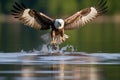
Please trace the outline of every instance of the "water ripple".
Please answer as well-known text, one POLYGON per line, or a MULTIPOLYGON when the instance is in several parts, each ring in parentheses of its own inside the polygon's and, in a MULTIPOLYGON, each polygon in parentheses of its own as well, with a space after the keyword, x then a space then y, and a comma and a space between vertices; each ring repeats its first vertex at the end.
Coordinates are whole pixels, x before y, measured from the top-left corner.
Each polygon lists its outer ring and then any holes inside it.
POLYGON ((29 53, 23 52, 17 52, 15 53, 0 53, 0 64, 17 64, 32 65, 37 65, 46 64, 44 63, 49 64, 61 64, 61 62, 65 64, 120 64, 120 53, 111 53, 113 54, 105 53, 95 53, 89 54, 82 52, 76 52, 72 53, 70 52, 66 52, 62 54, 58 53, 54 54, 51 55, 50 53, 46 53, 46 56, 44 52, 44 54, 39 52, 40 53, 36 52, 29 53))

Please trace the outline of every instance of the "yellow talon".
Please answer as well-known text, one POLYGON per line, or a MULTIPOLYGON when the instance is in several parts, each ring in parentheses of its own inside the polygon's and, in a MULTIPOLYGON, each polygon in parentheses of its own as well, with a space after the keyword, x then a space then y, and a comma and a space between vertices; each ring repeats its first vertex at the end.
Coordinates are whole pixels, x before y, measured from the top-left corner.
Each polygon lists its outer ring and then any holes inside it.
POLYGON ((64 42, 65 40, 65 38, 64 37, 60 37, 61 42, 64 42))

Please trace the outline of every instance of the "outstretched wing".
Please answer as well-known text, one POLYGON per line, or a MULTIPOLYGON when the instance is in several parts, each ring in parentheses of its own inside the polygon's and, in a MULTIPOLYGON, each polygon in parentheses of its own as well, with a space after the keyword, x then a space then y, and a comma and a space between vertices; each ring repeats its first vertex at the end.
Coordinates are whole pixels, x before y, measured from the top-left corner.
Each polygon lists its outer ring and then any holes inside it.
POLYGON ((71 16, 65 19, 64 18, 65 24, 65 25, 64 29, 68 30, 75 29, 81 27, 86 24, 90 22, 91 21, 92 21, 99 16, 107 12, 107 5, 106 7, 107 1, 105 0, 99 0, 98 4, 94 7, 87 8, 79 11, 71 16))
POLYGON ((15 15, 13 16, 21 21, 19 22, 21 22, 26 25, 30 27, 32 27, 36 29, 39 29, 44 30, 49 29, 51 25, 53 25, 54 20, 51 18, 40 12, 38 12, 32 9, 28 8, 23 4, 21 4, 23 3, 19 4, 15 2, 15 5, 13 5, 13 10, 10 11, 12 11, 12 15, 15 15))

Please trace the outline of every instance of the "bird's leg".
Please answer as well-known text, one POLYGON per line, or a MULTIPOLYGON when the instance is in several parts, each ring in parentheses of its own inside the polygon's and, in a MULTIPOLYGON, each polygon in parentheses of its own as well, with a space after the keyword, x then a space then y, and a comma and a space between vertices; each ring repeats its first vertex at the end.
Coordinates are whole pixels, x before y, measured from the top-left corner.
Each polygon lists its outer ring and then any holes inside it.
POLYGON ((56 43, 55 36, 55 32, 56 31, 52 30, 51 35, 52 39, 51 44, 55 45, 56 43))
POLYGON ((60 37, 62 42, 66 41, 65 40, 64 35, 64 30, 63 28, 60 35, 62 36, 60 37))
POLYGON ((54 30, 52 30, 51 35, 52 39, 50 44, 52 45, 53 49, 55 49, 56 51, 57 47, 56 41, 55 37, 56 35, 54 30))

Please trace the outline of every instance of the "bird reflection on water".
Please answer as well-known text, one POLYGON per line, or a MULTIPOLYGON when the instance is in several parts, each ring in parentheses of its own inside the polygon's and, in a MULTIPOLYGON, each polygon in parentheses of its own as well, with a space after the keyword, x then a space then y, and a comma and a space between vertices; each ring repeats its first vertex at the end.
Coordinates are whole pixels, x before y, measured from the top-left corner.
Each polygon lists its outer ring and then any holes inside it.
POLYGON ((99 80, 100 78, 100 73, 98 72, 102 71, 98 68, 92 65, 88 65, 91 63, 95 63, 97 61, 96 58, 92 57, 84 56, 82 56, 78 54, 75 56, 74 56, 70 54, 65 55, 65 54, 63 55, 49 56, 45 58, 45 56, 30 56, 32 57, 28 56, 24 57, 24 59, 22 59, 26 62, 24 62, 22 67, 20 71, 22 72, 18 74, 22 75, 21 76, 21 79, 26 80, 69 80, 67 79, 74 80, 99 80), (80 63, 83 63, 90 63, 85 65, 80 63), (34 61, 38 61, 38 62, 34 64, 34 61), (79 57, 80 56, 82 57, 79 57))

